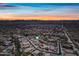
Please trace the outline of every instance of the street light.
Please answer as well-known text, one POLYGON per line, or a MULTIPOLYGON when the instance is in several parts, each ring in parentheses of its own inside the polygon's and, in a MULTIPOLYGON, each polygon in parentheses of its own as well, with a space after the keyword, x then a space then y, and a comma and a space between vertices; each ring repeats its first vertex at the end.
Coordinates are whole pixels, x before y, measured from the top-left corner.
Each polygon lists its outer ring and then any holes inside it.
POLYGON ((36 39, 39 39, 39 36, 36 36, 36 39))

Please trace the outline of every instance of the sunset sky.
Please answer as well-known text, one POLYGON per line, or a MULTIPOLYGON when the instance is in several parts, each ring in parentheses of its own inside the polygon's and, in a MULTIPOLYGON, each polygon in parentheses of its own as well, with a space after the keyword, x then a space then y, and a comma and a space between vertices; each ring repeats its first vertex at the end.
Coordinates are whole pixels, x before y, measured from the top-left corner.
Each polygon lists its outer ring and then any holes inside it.
POLYGON ((79 4, 77 3, 0 3, 0 19, 4 20, 8 19, 9 20, 19 20, 17 19, 21 20, 23 19, 26 20, 34 20, 32 19, 37 20, 79 20, 79 4))

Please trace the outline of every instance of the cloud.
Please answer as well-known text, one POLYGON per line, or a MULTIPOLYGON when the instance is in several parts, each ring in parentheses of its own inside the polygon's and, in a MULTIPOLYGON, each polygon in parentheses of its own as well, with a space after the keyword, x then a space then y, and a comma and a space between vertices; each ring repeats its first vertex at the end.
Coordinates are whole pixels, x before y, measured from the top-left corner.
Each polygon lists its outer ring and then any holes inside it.
POLYGON ((50 6, 52 7, 49 6, 45 7, 47 6, 43 7, 45 6, 41 7, 37 7, 25 5, 15 4, 0 4, 0 8, 6 8, 4 10, 0 10, 0 14, 8 14, 19 15, 23 15, 21 16, 26 15, 57 15, 62 16, 64 15, 68 16, 66 15, 71 16, 79 16, 79 6, 71 6, 73 5, 69 6, 50 6), (12 8, 15 7, 17 8, 12 8))
POLYGON ((0 4, 0 8, 15 8, 17 6, 14 6, 6 4, 0 4))

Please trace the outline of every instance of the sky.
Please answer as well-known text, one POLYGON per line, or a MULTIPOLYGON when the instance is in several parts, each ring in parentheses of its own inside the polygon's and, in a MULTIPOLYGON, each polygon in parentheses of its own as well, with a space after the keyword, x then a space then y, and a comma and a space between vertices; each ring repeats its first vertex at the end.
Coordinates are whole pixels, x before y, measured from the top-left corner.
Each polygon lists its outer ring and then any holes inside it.
POLYGON ((23 20, 21 19, 28 20, 33 20, 31 19, 38 20, 79 20, 79 3, 0 3, 0 19, 4 20, 8 19, 9 20, 18 20, 16 19, 23 20))

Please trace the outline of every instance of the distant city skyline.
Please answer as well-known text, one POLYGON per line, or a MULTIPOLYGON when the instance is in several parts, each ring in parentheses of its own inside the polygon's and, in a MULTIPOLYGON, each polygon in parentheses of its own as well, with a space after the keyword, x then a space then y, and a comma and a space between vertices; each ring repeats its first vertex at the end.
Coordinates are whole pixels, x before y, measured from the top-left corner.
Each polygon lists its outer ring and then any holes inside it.
POLYGON ((29 20, 33 19, 40 20, 78 20, 79 18, 79 4, 77 3, 0 3, 0 19, 5 20, 6 19, 11 20, 15 20, 13 19, 18 20, 16 19, 22 20, 20 19, 29 20))

